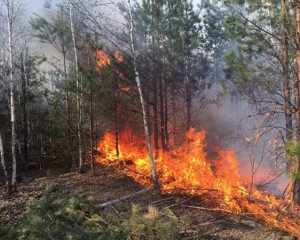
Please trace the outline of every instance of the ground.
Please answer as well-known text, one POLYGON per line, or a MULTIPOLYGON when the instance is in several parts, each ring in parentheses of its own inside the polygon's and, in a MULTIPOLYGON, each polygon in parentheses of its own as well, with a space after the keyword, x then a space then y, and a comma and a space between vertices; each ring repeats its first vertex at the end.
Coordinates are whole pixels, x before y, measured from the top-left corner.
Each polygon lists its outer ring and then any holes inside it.
MULTIPOLYGON (((64 197, 76 192, 84 194, 95 204, 101 203, 134 193, 144 188, 124 174, 118 172, 112 167, 97 166, 95 176, 88 172, 81 174, 75 172, 69 173, 59 173, 59 171, 49 171, 44 174, 39 176, 35 174, 27 174, 18 185, 18 192, 11 196, 7 196, 4 184, 0 185, 0 224, 12 226, 17 225, 17 219, 22 213, 26 203, 29 199, 34 198, 38 199, 41 195, 42 191, 48 186, 52 186, 55 196, 60 197, 64 197)), ((181 203, 193 205, 201 206, 201 199, 197 199, 186 196, 157 196, 154 192, 150 191, 105 209, 104 211, 112 211, 116 214, 121 214, 130 210, 133 203, 146 207, 150 204, 155 206, 160 209, 170 207, 179 219, 182 235, 182 239, 216 239, 214 240, 228 239, 232 240, 243 239, 251 240, 296 239, 289 235, 268 227, 248 216, 231 214, 222 212, 217 212, 206 210, 192 209, 181 206, 181 203)))

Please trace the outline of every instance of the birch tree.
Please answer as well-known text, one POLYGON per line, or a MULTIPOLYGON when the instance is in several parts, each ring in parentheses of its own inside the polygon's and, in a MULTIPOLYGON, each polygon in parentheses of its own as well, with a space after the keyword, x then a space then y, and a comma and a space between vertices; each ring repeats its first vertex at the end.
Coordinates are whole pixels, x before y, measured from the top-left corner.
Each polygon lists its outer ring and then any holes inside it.
POLYGON ((0 160, 3 171, 5 176, 6 182, 7 185, 8 183, 8 175, 5 162, 4 153, 3 142, 1 132, 0 133, 0 160))
POLYGON ((11 133, 11 148, 12 166, 12 170, 11 179, 9 183, 9 192, 13 192, 16 191, 16 174, 17 170, 16 147, 17 140, 16 135, 16 127, 15 104, 15 90, 14 67, 14 48, 13 46, 14 32, 17 22, 17 18, 20 13, 22 2, 13 0, 2 0, 6 11, 6 15, 5 15, 7 27, 7 47, 8 57, 9 79, 9 107, 10 111, 11 133))
POLYGON ((78 145, 79 155, 79 172, 82 172, 83 163, 82 142, 82 138, 81 134, 82 130, 82 96, 81 98, 82 90, 82 82, 79 75, 79 71, 78 58, 77 49, 76 45, 75 30, 73 18, 73 8, 72 3, 73 2, 69 1, 69 9, 70 25, 72 37, 73 48, 74 52, 75 64, 76 80, 77 94, 76 98, 77 102, 77 115, 78 113, 77 126, 78 145))
POLYGON ((128 6, 129 18, 128 22, 130 34, 130 45, 133 61, 133 65, 135 77, 135 79, 137 86, 139 94, 141 104, 142 108, 143 120, 145 132, 148 148, 149 155, 152 172, 153 181, 155 186, 155 190, 160 193, 160 188, 154 159, 150 133, 149 128, 148 119, 146 113, 146 105, 143 94, 142 89, 141 83, 139 75, 139 72, 137 71, 136 62, 137 55, 135 47, 134 28, 134 22, 133 18, 131 5, 130 0, 128 0, 128 6))

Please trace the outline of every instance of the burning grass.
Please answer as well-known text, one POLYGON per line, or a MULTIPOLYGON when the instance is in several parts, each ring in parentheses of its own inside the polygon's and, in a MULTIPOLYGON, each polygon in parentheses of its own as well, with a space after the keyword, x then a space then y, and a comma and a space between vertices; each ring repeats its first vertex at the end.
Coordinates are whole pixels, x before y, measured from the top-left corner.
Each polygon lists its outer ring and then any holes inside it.
MULTIPOLYGON (((239 173, 239 164, 233 151, 228 151, 215 147, 210 148, 212 154, 208 154, 208 147, 205 141, 206 133, 203 131, 197 132, 192 128, 186 135, 186 139, 183 144, 169 151, 159 151, 156 155, 156 165, 162 192, 164 194, 182 194, 194 196, 202 196, 206 194, 208 200, 214 208, 211 210, 222 211, 229 211, 236 214, 250 214, 270 225, 274 227, 294 234, 300 237, 300 211, 298 207, 292 205, 288 198, 284 199, 279 199, 267 192, 260 191, 254 187, 250 190, 246 188, 239 173)), ((114 133, 107 132, 100 143, 98 149, 105 157, 98 157, 97 161, 106 165, 120 165, 120 170, 144 186, 152 186, 151 169, 146 146, 141 137, 134 134, 129 130, 124 130, 119 137, 119 157, 117 155, 114 133)))

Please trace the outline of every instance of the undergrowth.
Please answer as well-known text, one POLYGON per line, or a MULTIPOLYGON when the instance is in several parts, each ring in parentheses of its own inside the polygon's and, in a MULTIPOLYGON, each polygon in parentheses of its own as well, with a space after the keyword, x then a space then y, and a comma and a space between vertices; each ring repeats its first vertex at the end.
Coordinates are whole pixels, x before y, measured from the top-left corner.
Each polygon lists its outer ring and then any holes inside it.
POLYGON ((32 200, 27 204, 25 212, 18 222, 18 226, 15 230, 0 226, 0 232, 1 240, 59 240, 65 239, 68 240, 126 240, 174 240, 179 239, 178 218, 169 210, 160 211, 154 207, 149 206, 147 210, 143 210, 140 206, 136 205, 132 206, 131 214, 126 215, 122 215, 114 213, 105 213, 98 210, 82 195, 74 194, 68 198, 60 200, 55 200, 51 194, 51 190, 46 190, 43 194, 40 200, 32 200))

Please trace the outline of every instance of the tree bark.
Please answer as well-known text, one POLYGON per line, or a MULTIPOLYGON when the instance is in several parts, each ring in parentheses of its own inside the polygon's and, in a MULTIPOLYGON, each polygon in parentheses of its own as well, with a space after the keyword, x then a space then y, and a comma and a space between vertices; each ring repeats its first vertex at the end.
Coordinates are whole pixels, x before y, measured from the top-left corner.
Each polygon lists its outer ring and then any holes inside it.
POLYGON ((176 106, 175 101, 176 103, 175 96, 176 98, 175 93, 174 87, 173 85, 172 94, 172 120, 173 124, 172 129, 173 145, 176 146, 177 146, 177 123, 176 110, 176 106))
POLYGON ((0 131, 0 159, 2 168, 5 176, 7 186, 9 183, 9 182, 7 170, 5 162, 4 154, 3 141, 2 136, 0 131))
POLYGON ((79 74, 78 56, 77 51, 75 33, 74 25, 73 20, 73 15, 72 4, 70 0, 69 3, 69 13, 72 38, 74 54, 75 62, 76 80, 77 94, 76 98, 77 102, 77 112, 78 116, 77 123, 78 146, 79 154, 79 172, 81 173, 83 170, 83 163, 82 142, 82 110, 81 99, 82 85, 79 74))
POLYGON ((11 132, 11 139, 12 161, 12 174, 11 181, 9 189, 9 191, 15 192, 16 190, 16 173, 17 169, 16 154, 16 134, 15 113, 14 91, 13 66, 13 47, 12 43, 13 37, 13 24, 14 18, 13 14, 12 9, 15 6, 10 5, 10 1, 6 1, 7 19, 8 34, 8 38, 9 70, 9 83, 10 110, 11 132))
POLYGON ((94 95, 93 88, 93 81, 91 78, 90 93, 90 153, 91 169, 93 176, 94 174, 94 120, 93 103, 93 93, 94 95))
POLYGON ((130 40, 130 46, 132 54, 133 60, 133 66, 135 75, 135 79, 137 86, 140 98, 140 100, 142 108, 143 118, 145 133, 147 142, 150 161, 152 171, 152 175, 155 188, 155 189, 159 194, 160 192, 160 188, 154 159, 152 146, 150 132, 149 134, 149 129, 148 120, 146 114, 146 108, 140 80, 139 74, 136 67, 136 54, 134 36, 134 23, 130 1, 131 0, 128 0, 128 10, 130 19, 129 20, 130 40))
POLYGON ((166 148, 167 150, 169 145, 169 141, 168 124, 168 88, 167 81, 165 78, 164 90, 164 94, 165 104, 164 102, 165 110, 164 112, 165 116, 164 128, 165 134, 165 142, 166 148))
POLYGON ((157 57, 158 68, 159 78, 159 97, 160 117, 160 133, 161 145, 163 150, 166 150, 165 128, 164 99, 164 76, 163 67, 164 61, 162 47, 162 31, 161 27, 160 22, 162 18, 162 3, 159 1, 155 1, 154 4, 156 4, 157 9, 155 17, 155 26, 154 31, 156 39, 157 57))
MULTIPOLYGON (((156 73, 153 72, 152 78, 153 83, 152 88, 153 86, 153 110, 154 120, 153 124, 154 138, 155 150, 157 151, 159 148, 159 132, 158 127, 159 123, 158 116, 158 87, 156 73)), ((151 8, 152 6, 151 12, 152 10, 151 19, 151 24, 152 44, 154 45, 159 42, 158 41, 156 36, 157 32, 155 25, 155 24, 157 20, 157 16, 154 16, 154 11, 153 6, 157 3, 155 2, 157 1, 153 0, 151 2, 151 8)), ((155 71, 155 68, 153 68, 152 71, 155 71)), ((159 53, 156 55, 159 56, 159 53)))
POLYGON ((188 36, 187 28, 188 14, 188 5, 187 0, 184 0, 184 33, 183 48, 185 53, 184 60, 184 80, 186 91, 186 101, 187 121, 187 129, 188 131, 191 127, 191 113, 192 103, 191 98, 190 79, 190 73, 189 64, 190 66, 189 55, 188 36))
POLYGON ((119 157, 119 126, 118 121, 119 123, 119 114, 120 98, 120 91, 119 93, 118 87, 116 87, 117 91, 116 89, 115 104, 115 110, 114 117, 115 133, 115 142, 116 156, 119 157))
MULTIPOLYGON (((66 48, 67 48, 65 40, 63 36, 62 35, 61 42, 61 47, 63 58, 63 63, 64 77, 66 92, 66 104, 67 116, 68 134, 68 141, 70 156, 72 160, 72 164, 74 165, 74 158, 72 152, 72 139, 71 135, 72 129, 71 108, 71 104, 70 95, 67 82, 67 65, 66 54, 67 52, 66 48)), ((61 18, 64 19, 63 9, 62 5, 60 10, 61 16, 61 18)), ((65 20, 62 21, 65 22, 65 20)))
POLYGON ((292 139, 293 127, 292 117, 291 100, 290 85, 289 80, 289 72, 288 51, 288 43, 287 22, 287 17, 286 0, 281 0, 281 10, 282 20, 281 18, 282 24, 282 44, 282 67, 283 71, 282 78, 282 82, 284 94, 284 103, 285 101, 284 109, 285 115, 286 135, 286 140, 290 140, 292 139))
MULTIPOLYGON (((296 138, 299 143, 300 139, 300 2, 297 0, 294 1, 295 6, 295 10, 296 30, 296 80, 295 84, 296 92, 297 105, 296 114, 296 138)), ((293 184, 293 199, 295 203, 300 204, 300 178, 299 174, 300 170, 300 165, 299 163, 300 159, 298 156, 297 161, 297 162, 294 167, 293 165, 293 170, 295 173, 295 178, 293 184)))
POLYGON ((158 119, 157 98, 157 81, 155 77, 153 77, 153 110, 154 120, 153 124, 154 138, 155 149, 157 150, 159 149, 159 145, 158 136, 159 138, 158 131, 158 119))
POLYGON ((40 172, 42 172, 44 168, 44 151, 43 140, 43 136, 42 132, 39 132, 40 148, 40 172))
POLYGON ((68 88, 68 84, 66 83, 67 79, 67 68, 66 57, 66 53, 64 45, 62 47, 63 62, 65 83, 66 93, 66 106, 67 116, 68 134, 68 148, 71 159, 71 166, 73 165, 75 168, 75 162, 74 157, 72 153, 72 139, 71 134, 72 128, 71 109, 71 105, 70 96, 68 88))
POLYGON ((166 148, 165 139, 165 121, 164 116, 165 118, 164 111, 164 99, 163 90, 164 92, 163 85, 163 78, 162 73, 159 80, 159 87, 160 105, 160 125, 161 141, 161 145, 163 150, 167 149, 166 148))
POLYGON ((191 126, 191 111, 192 105, 191 98, 190 81, 188 66, 188 60, 185 60, 185 78, 184 80, 186 88, 186 101, 187 119, 187 130, 190 130, 191 126))
POLYGON ((23 102, 23 127, 23 157, 26 164, 26 167, 28 167, 29 161, 29 152, 28 147, 29 149, 28 142, 29 143, 28 139, 29 135, 29 128, 28 109, 28 81, 26 65, 27 54, 25 54, 25 60, 23 55, 23 53, 21 58, 22 64, 22 82, 23 102))

